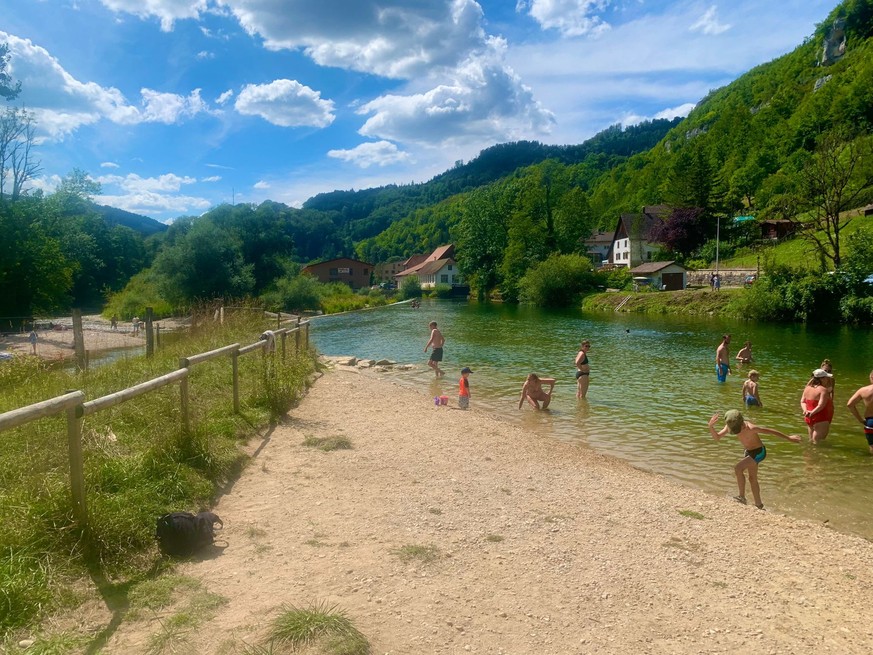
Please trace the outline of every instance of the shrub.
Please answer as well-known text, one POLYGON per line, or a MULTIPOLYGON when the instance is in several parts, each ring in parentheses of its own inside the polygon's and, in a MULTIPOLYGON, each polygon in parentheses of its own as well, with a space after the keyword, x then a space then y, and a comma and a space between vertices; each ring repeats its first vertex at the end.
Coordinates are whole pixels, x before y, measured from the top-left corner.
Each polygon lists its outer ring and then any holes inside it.
POLYGON ((628 267, 617 267, 607 271, 597 271, 596 278, 600 281, 600 285, 606 288, 622 290, 631 290, 633 282, 633 277, 628 267))
POLYGON ((278 279, 275 283, 274 288, 261 296, 268 306, 298 313, 305 310, 317 310, 321 307, 322 289, 323 285, 310 275, 300 275, 293 277, 286 277, 278 279))
POLYGON ((444 299, 452 297, 452 289, 451 285, 445 284, 439 284, 435 286, 431 295, 434 297, 444 299))
POLYGON ((159 291, 155 276, 150 268, 134 275, 122 290, 109 296, 103 315, 108 318, 114 315, 123 320, 128 320, 135 316, 145 316, 147 307, 152 307, 154 318, 163 318, 174 314, 174 306, 164 299, 159 291))
POLYGON ((519 285, 520 292, 519 297, 522 302, 547 307, 566 307, 576 303, 583 292, 596 288, 596 279, 592 271, 591 264, 588 259, 579 255, 554 255, 531 267, 520 280, 519 285))
POLYGON ((421 297, 422 294, 421 285, 418 277, 414 275, 404 277, 401 283, 399 291, 400 298, 403 300, 421 297))

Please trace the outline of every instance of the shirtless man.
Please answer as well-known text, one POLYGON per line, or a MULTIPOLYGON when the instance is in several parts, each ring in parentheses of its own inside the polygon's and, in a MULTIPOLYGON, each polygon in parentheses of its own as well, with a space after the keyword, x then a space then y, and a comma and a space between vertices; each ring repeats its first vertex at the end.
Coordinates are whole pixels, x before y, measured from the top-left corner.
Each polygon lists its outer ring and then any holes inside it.
POLYGON ((869 377, 871 384, 858 389, 847 402, 847 406, 854 416, 864 427, 864 431, 868 446, 871 454, 873 454, 873 372, 872 370, 869 377), (858 412, 857 405, 860 401, 864 401, 864 417, 858 412))
POLYGON ((743 346, 737 354, 736 358, 740 363, 744 364, 748 364, 752 362, 751 341, 746 341, 743 346))
POLYGON ((429 340, 424 348, 425 354, 432 345, 432 352, 427 365, 434 370, 436 378, 444 375, 444 373, 439 367, 439 363, 443 358, 443 348, 445 341, 443 336, 437 327, 437 323, 433 320, 429 325, 431 332, 429 340))
POLYGON ((547 409, 551 401, 556 381, 554 378, 541 378, 534 373, 530 373, 527 377, 522 389, 520 398, 518 408, 521 409, 525 400, 536 410, 547 409), (549 392, 545 392, 542 387, 543 383, 550 386, 549 392), (543 403, 541 408, 539 402, 543 403))
POLYGON ((731 340, 731 334, 724 334, 721 342, 716 351, 716 368, 717 378, 719 382, 725 382, 727 375, 731 373, 730 368, 730 357, 728 347, 731 340))
POLYGON ((757 473, 759 463, 763 461, 766 456, 766 449, 760 438, 761 434, 776 436, 795 443, 800 443, 802 438, 798 435, 787 435, 777 430, 762 427, 745 420, 741 412, 734 410, 730 410, 725 413, 725 426, 719 431, 715 431, 715 425, 718 421, 720 415, 717 411, 708 422, 709 430, 713 439, 717 441, 729 433, 736 436, 744 448, 743 458, 735 465, 734 469, 738 487, 739 495, 733 498, 742 504, 746 504, 745 489, 746 480, 745 475, 748 471, 748 477, 755 504, 758 509, 763 509, 757 473))

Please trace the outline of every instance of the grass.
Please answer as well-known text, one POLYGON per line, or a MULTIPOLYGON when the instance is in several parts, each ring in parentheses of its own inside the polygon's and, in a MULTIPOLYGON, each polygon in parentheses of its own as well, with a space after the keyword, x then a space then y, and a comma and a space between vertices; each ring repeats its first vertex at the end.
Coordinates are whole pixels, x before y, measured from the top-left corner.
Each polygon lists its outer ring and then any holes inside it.
POLYGON ((269 643, 262 649, 253 653, 272 653, 274 644, 288 646, 292 651, 304 647, 318 646, 318 651, 331 655, 367 655, 371 652, 368 640, 354 625, 345 613, 335 605, 322 603, 303 608, 283 606, 280 614, 272 623, 269 633, 269 643))
POLYGON ((698 512, 691 510, 679 510, 679 514, 685 517, 692 518, 699 520, 704 520, 706 517, 702 514, 698 512))
POLYGON ((353 448, 352 444, 350 440, 343 436, 318 437, 306 436, 302 445, 309 447, 316 448, 325 452, 337 450, 348 450, 353 448))
MULTIPOLYGON (((179 385, 171 385, 85 418, 83 426, 84 472, 90 531, 84 534, 74 523, 70 497, 65 419, 48 417, 2 433, 3 447, 0 451, 0 609, 0 634, 34 625, 61 605, 71 582, 95 568, 114 580, 112 588, 127 594, 128 582, 155 564, 154 530, 156 517, 171 510, 196 510, 210 506, 219 487, 239 474, 247 459, 239 446, 302 394, 315 362, 309 353, 293 354, 293 341, 285 361, 255 353, 239 358, 241 414, 232 411, 230 358, 221 358, 193 366, 189 383, 192 432, 183 436, 179 425, 179 385), (273 375, 283 378, 283 383, 271 387, 268 382, 273 375)), ((81 389, 89 401, 178 369, 179 359, 236 342, 244 344, 255 342, 265 323, 241 315, 217 327, 210 320, 186 335, 163 341, 153 358, 129 357, 81 373, 53 366, 32 357, 17 358, 0 366, 0 413, 60 395, 71 389, 81 389)))
POLYGON ((498 534, 489 534, 485 536, 485 541, 494 543, 498 543, 504 541, 504 537, 498 534))
POLYGON ((402 562, 407 563, 413 561, 418 561, 424 563, 428 563, 434 561, 440 557, 439 549, 434 545, 405 545, 395 550, 393 554, 397 555, 402 562))

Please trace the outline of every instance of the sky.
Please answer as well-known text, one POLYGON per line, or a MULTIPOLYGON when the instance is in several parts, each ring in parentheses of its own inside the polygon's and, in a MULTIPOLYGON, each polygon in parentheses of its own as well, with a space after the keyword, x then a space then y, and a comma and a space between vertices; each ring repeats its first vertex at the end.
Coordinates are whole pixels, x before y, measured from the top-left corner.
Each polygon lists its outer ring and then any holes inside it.
POLYGON ((10 49, 9 71, 24 90, 13 103, 32 111, 38 126, 36 155, 43 169, 31 188, 51 192, 63 175, 81 168, 102 185, 97 201, 168 222, 182 215, 198 215, 221 203, 259 203, 268 199, 296 206, 320 192, 422 182, 497 143, 529 139, 549 144, 578 144, 609 126, 686 115, 702 97, 750 69, 796 48, 827 16, 838 0, 672 0, 43 0, 4 0, 0 38, 10 49))

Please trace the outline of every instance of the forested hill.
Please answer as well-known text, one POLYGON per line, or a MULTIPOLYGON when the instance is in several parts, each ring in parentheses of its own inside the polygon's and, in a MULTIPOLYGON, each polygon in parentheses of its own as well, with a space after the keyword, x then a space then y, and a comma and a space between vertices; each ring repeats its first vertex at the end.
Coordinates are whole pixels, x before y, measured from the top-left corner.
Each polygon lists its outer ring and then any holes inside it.
MULTIPOLYGON (((500 144, 485 149, 474 159, 466 163, 458 163, 451 169, 423 183, 404 185, 391 185, 363 190, 335 191, 314 196, 304 203, 304 209, 341 213, 347 221, 362 221, 370 225, 390 223, 390 218, 400 218, 415 210, 441 201, 451 196, 492 182, 511 174, 518 169, 552 159, 567 165, 579 163, 591 155, 626 157, 649 150, 663 138, 668 131, 682 120, 656 119, 625 128, 615 124, 579 145, 548 145, 531 141, 523 141, 500 144)), ((379 230, 359 229, 353 230, 360 236, 373 236, 379 230)))
POLYGON ((92 208, 97 214, 101 215, 108 224, 128 227, 145 236, 163 232, 169 227, 165 224, 148 217, 113 207, 101 205, 95 203, 92 208))

